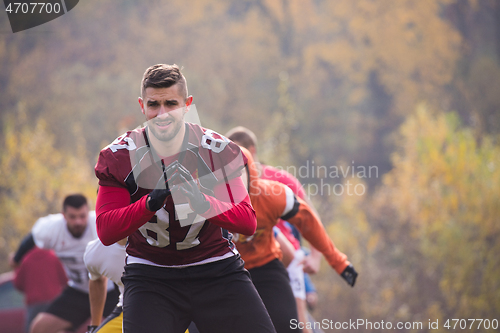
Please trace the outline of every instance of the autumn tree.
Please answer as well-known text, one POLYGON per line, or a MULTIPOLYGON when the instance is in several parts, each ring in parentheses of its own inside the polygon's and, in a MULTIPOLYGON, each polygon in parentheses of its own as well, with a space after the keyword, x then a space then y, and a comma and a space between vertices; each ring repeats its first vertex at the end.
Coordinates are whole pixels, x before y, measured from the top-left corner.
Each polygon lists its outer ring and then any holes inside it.
MULTIPOLYGON (((2 258, 7 258, 9 253, 17 249, 19 242, 30 229, 37 219, 48 214, 61 212, 62 206, 62 201, 66 195, 73 193, 83 193, 89 200, 92 209, 96 195, 97 183, 88 164, 85 148, 85 142, 80 138, 76 138, 78 150, 71 154, 54 149, 54 136, 47 131, 47 122, 43 119, 36 120, 36 126, 26 125, 27 117, 23 104, 19 103, 17 108, 18 114, 7 118, 2 131, 2 140, 3 148, 0 153, 0 219, 0 252, 2 258)), ((7 260, 2 260, 0 264, 0 271, 8 270, 7 260)))
MULTIPOLYGON (((440 320, 440 330, 446 331, 442 325, 447 318, 484 318, 495 319, 500 310, 499 261, 500 228, 496 222, 500 211, 498 203, 500 174, 500 147, 489 137, 484 137, 479 144, 471 129, 462 127, 456 114, 431 112, 428 107, 421 105, 402 125, 399 132, 398 149, 393 155, 394 168, 384 177, 382 187, 371 196, 344 196, 333 198, 329 216, 335 216, 328 230, 338 247, 353 253, 352 260, 359 265, 360 277, 358 290, 351 292, 321 276, 318 283, 329 297, 327 302, 334 311, 322 310, 322 316, 345 320, 352 318, 395 321, 417 321, 440 320), (350 306, 346 311, 344 306, 347 299, 350 306)), ((480 332, 476 325, 472 330, 480 332)))
POLYGON ((453 114, 434 115, 421 106, 415 115, 410 118, 401 129, 402 138, 401 145, 402 151, 394 155, 395 170, 385 178, 385 186, 389 189, 388 200, 398 213, 399 219, 409 221, 414 237, 418 237, 421 252, 425 258, 426 266, 423 271, 437 279, 443 302, 439 304, 441 312, 447 316, 483 318, 491 317, 500 310, 500 297, 498 279, 500 259, 495 254, 499 249, 500 228, 496 222, 500 209, 497 203, 500 188, 496 185, 500 180, 500 147, 486 135, 479 144, 470 129, 460 127, 457 117, 453 114))

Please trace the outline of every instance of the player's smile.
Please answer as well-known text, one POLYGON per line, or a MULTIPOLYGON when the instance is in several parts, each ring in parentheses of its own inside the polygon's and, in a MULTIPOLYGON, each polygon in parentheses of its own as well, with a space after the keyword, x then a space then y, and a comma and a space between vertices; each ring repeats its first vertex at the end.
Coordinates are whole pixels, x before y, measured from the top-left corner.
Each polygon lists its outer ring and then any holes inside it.
POLYGON ((153 122, 155 123, 154 124, 161 129, 164 129, 169 127, 169 126, 172 122, 173 121, 163 120, 165 121, 158 120, 153 122))
POLYGON ((179 87, 176 85, 166 88, 157 88, 149 87, 144 91, 143 96, 139 101, 143 113, 146 117, 151 134, 157 139, 164 142, 172 140, 180 132, 183 125, 184 115, 191 102, 191 99, 186 100, 183 96, 179 95, 179 87))
POLYGON ((183 124, 182 120, 184 112, 182 107, 181 109, 172 111, 166 114, 160 115, 152 119, 148 122, 149 127, 152 133, 158 140, 163 141, 168 141, 172 139, 176 136, 180 129, 183 124), (172 113, 176 113, 175 115, 172 113), (177 118, 182 117, 179 119, 177 118))
POLYGON ((151 121, 152 124, 160 130, 167 130, 170 126, 175 120, 171 118, 163 119, 163 117, 160 116, 153 118, 151 121))

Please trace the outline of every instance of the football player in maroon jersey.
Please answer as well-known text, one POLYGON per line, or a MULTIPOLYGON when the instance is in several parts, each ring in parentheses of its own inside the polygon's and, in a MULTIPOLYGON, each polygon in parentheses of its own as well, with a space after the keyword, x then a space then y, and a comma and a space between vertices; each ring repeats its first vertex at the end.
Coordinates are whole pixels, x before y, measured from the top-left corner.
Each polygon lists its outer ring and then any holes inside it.
POLYGON ((275 332, 273 325, 232 241, 232 232, 251 235, 255 232, 256 218, 243 182, 240 177, 246 161, 238 146, 220 134, 184 120, 188 111, 194 112, 193 98, 188 95, 186 80, 176 65, 157 64, 148 68, 143 77, 139 104, 147 122, 145 127, 126 132, 101 151, 95 170, 100 185, 96 205, 98 234, 103 244, 108 245, 128 236, 127 259, 123 278, 124 286, 123 328, 125 333, 184 332, 192 320, 201 332, 275 332))

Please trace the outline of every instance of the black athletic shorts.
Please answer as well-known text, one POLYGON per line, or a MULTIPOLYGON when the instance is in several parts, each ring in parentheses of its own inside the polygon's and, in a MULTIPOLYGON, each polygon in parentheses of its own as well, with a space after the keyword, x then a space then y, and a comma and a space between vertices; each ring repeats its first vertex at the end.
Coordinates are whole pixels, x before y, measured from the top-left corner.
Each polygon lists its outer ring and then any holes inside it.
MULTIPOLYGON (((68 321, 72 323, 72 330, 76 330, 81 325, 88 319, 90 318, 90 307, 89 294, 68 286, 63 290, 62 294, 53 301, 45 312, 52 314, 60 318, 68 321)), ((105 317, 109 315, 116 305, 118 301, 119 291, 116 287, 107 293, 106 301, 103 315, 105 317)))
POLYGON ((253 282, 266 307, 276 329, 277 333, 290 332, 299 333, 301 329, 292 329, 291 320, 293 319, 298 320, 297 310, 295 298, 291 287, 288 272, 280 260, 276 259, 266 264, 249 270, 253 282))
POLYGON ((237 256, 202 265, 180 268, 168 268, 139 264, 130 264, 125 266, 125 272, 122 280, 125 284, 123 315, 123 327, 125 333, 184 333, 191 321, 195 323, 200 333, 261 333, 276 332, 263 303, 250 279, 248 271, 244 269, 243 261, 237 256))

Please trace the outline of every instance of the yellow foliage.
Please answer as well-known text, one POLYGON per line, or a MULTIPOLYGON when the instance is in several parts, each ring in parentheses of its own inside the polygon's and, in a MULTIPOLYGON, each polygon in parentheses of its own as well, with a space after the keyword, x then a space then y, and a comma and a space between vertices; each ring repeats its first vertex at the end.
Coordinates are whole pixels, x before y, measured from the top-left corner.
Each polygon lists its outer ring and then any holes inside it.
POLYGON ((499 258, 493 253, 499 253, 500 226, 497 222, 500 211, 498 200, 500 196, 500 169, 496 167, 500 162, 500 147, 486 136, 479 145, 471 131, 459 127, 455 114, 434 114, 421 104, 415 114, 410 117, 401 128, 400 150, 394 155, 394 168, 384 179, 385 186, 389 192, 386 203, 393 207, 399 214, 399 220, 409 220, 416 235, 419 235, 422 253, 426 258, 426 269, 442 271, 439 284, 446 303, 441 305, 441 312, 463 317, 484 316, 496 313, 500 310, 499 272, 499 258))
MULTIPOLYGON (((54 136, 46 130, 47 125, 45 120, 39 119, 34 127, 25 125, 26 119, 22 103, 19 103, 17 116, 8 118, 4 127, 3 136, 0 140, 5 145, 0 154, 0 216, 0 253, 3 258, 7 258, 7 254, 17 248, 20 240, 31 228, 35 220, 50 213, 60 212, 63 198, 67 195, 73 193, 82 193, 86 195, 92 208, 96 194, 97 184, 92 174, 92 169, 85 157, 84 142, 80 137, 74 139, 79 142, 77 150, 73 155, 53 149, 54 136)), ((0 265, 2 272, 8 269, 4 260, 0 265)))
MULTIPOLYGON (((348 293, 323 271, 317 279, 319 292, 329 298, 328 309, 335 308, 335 312, 324 309, 319 316, 327 318, 334 317, 341 321, 360 317, 375 321, 421 321, 426 326, 429 319, 434 322, 438 319, 442 330, 443 318, 495 318, 500 311, 500 257, 500 227, 498 223, 500 188, 500 146, 486 136, 478 143, 469 129, 460 127, 456 114, 433 113, 423 104, 400 127, 397 152, 393 155, 393 169, 384 177, 382 186, 370 196, 335 196, 328 198, 328 204, 320 208, 321 216, 333 217, 327 228, 338 249, 349 255, 349 259, 360 273, 357 285, 348 293), (345 299, 355 299, 345 305, 345 299)), ((348 179, 352 184, 357 179, 348 179)))
POLYGON ((317 68, 319 62, 326 62, 351 82, 361 83, 368 78, 369 73, 376 72, 387 92, 394 96, 394 110, 399 114, 407 114, 409 105, 413 105, 423 97, 436 103, 441 97, 440 92, 453 79, 454 65, 459 56, 458 49, 461 39, 457 31, 447 22, 442 19, 441 14, 442 7, 451 2, 440 0, 418 1, 406 0, 398 1, 384 0, 378 1, 364 0, 356 1, 327 1, 319 14, 309 17, 310 21, 335 22, 319 26, 320 34, 325 37, 316 42, 309 42, 304 48, 305 69, 321 80, 312 83, 320 85, 331 78, 322 78, 317 68))

